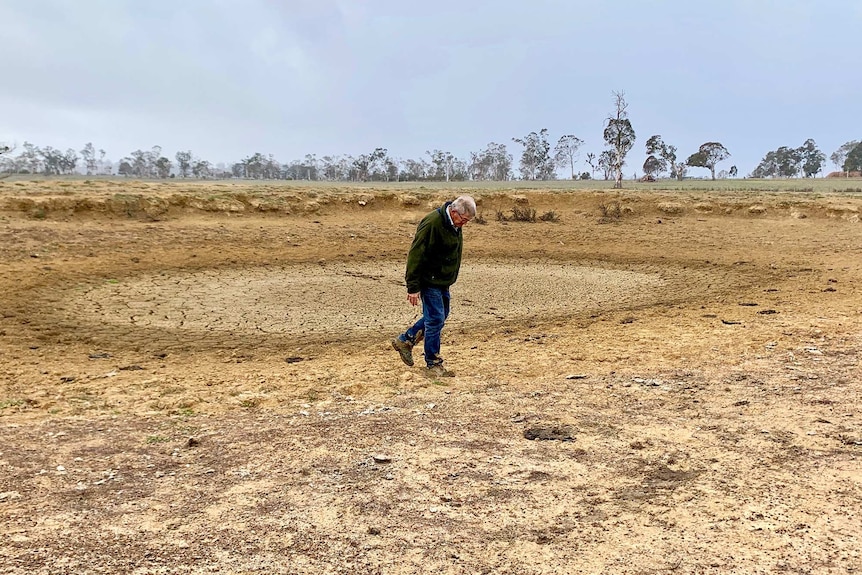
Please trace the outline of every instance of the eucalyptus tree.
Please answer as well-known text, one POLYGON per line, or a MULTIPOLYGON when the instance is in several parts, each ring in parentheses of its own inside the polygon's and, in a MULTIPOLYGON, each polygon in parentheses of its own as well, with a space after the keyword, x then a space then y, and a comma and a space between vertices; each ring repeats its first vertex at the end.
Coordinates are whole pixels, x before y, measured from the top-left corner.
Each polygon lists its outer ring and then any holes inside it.
POLYGON ((537 132, 532 132, 523 138, 513 138, 513 141, 523 146, 519 169, 523 180, 548 180, 553 179, 555 167, 554 161, 550 153, 550 144, 547 138, 548 130, 544 128, 537 132))
POLYGON ((862 172, 862 143, 858 143, 847 155, 842 166, 845 173, 856 172, 862 172))
POLYGON ((0 179, 6 178, 18 171, 17 162, 10 155, 13 150, 14 149, 10 146, 4 144, 0 146, 0 179))
POLYGON ((817 146, 814 140, 809 138, 803 144, 799 149, 802 160, 802 171, 805 177, 812 177, 821 172, 823 164, 826 160, 826 155, 817 146))
POLYGON ((427 161, 421 158, 418 160, 410 159, 404 160, 401 175, 401 179, 405 181, 422 181, 428 179, 428 173, 431 168, 427 161))
POLYGON ((642 168, 646 176, 658 177, 662 172, 667 171, 668 163, 661 155, 661 150, 663 143, 660 135, 653 135, 646 141, 646 149, 647 157, 644 162, 642 168))
POLYGON ((455 170, 456 157, 453 153, 437 149, 426 152, 430 157, 433 168, 428 177, 433 180, 437 180, 450 181, 455 170))
POLYGON ((645 176, 655 178, 662 172, 666 170, 666 164, 659 158, 651 154, 646 159, 642 167, 645 176))
POLYGON ((320 159, 321 172, 323 180, 333 181, 342 179, 339 164, 339 159, 336 157, 327 155, 320 159))
POLYGON ((799 149, 786 146, 781 146, 775 151, 776 175, 782 178, 791 178, 795 177, 800 173, 802 162, 802 155, 799 149))
POLYGON ((388 156, 388 151, 386 148, 378 147, 368 156, 368 166, 367 171, 368 179, 381 181, 388 179, 388 172, 386 167, 388 156))
POLYGON ((763 157, 757 167, 751 172, 750 177, 759 179, 773 177, 778 173, 778 162, 776 156, 776 151, 770 151, 763 157))
POLYGON ((558 167, 564 167, 569 166, 571 170, 571 180, 576 179, 575 170, 576 159, 578 158, 578 150, 585 142, 581 139, 571 134, 561 136, 556 145, 554 151, 554 161, 558 167))
POLYGON ((80 150, 81 159, 82 157, 86 171, 86 175, 91 175, 97 172, 98 168, 98 162, 96 158, 96 150, 94 146, 90 141, 80 150))
POLYGON ((700 146, 699 150, 688 158, 686 162, 687 166, 708 168, 711 173, 711 179, 715 181, 715 169, 717 164, 726 159, 731 155, 727 149, 719 142, 706 142, 700 146))
POLYGON ((752 173, 752 177, 761 178, 775 177, 792 178, 802 175, 806 177, 812 177, 821 171, 823 163, 826 159, 825 154, 818 149, 813 139, 808 139, 798 148, 782 146, 775 150, 767 153, 752 173))
POLYGON ((658 160, 659 174, 665 171, 669 171, 671 178, 675 178, 680 180, 684 177, 685 171, 679 169, 679 165, 677 162, 677 150, 676 146, 665 143, 660 135, 653 135, 646 141, 646 153, 650 156, 654 156, 658 160))
POLYGON ((609 180, 614 172, 615 170, 615 153, 611 150, 605 150, 600 153, 597 162, 597 168, 602 172, 604 180, 609 180))
POLYGON ((164 179, 169 177, 171 172, 172 166, 172 162, 168 158, 163 156, 160 156, 155 160, 154 165, 155 173, 157 177, 164 179))
POLYGON ((597 160, 595 153, 590 152, 586 154, 585 161, 590 167, 590 179, 594 178, 594 175, 597 168, 596 162, 597 160))
POLYGON ((386 181, 395 181, 397 182, 401 180, 401 161, 387 156, 384 162, 385 165, 386 181))
POLYGON ((37 146, 29 142, 25 141, 22 146, 23 150, 19 155, 19 159, 22 169, 32 174, 36 174, 41 172, 43 168, 43 161, 41 151, 37 146))
POLYGON ((350 170, 351 175, 350 179, 356 181, 367 181, 369 174, 369 168, 372 160, 368 154, 361 154, 352 160, 351 171, 350 170))
POLYGON ((209 161, 197 158, 195 158, 191 163, 190 168, 191 172, 195 178, 209 178, 212 174, 212 167, 209 161))
POLYGON ((843 167, 848 154, 860 143, 856 140, 851 140, 842 145, 830 155, 830 159, 838 170, 839 169, 846 171, 843 167))
POLYGON ((613 155, 612 164, 613 170, 616 174, 615 188, 622 188, 622 169, 625 164, 625 157, 633 146, 636 139, 636 135, 628 116, 627 110, 628 104, 625 99, 624 92, 613 92, 615 102, 614 111, 606 118, 603 136, 613 155))
POLYGON ((175 154, 175 158, 177 162, 177 166, 180 177, 185 178, 187 177, 190 171, 193 159, 192 151, 180 151, 175 154))
POLYGON ((505 144, 499 144, 492 142, 487 145, 485 149, 471 153, 471 159, 468 167, 470 178, 479 181, 485 180, 496 181, 505 181, 510 179, 513 159, 512 155, 508 153, 505 144))

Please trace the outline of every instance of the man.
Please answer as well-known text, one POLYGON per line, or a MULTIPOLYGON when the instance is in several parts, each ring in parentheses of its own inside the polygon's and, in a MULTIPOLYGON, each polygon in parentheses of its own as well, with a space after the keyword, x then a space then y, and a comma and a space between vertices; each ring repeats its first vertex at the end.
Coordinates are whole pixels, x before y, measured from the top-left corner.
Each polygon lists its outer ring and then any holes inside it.
POLYGON ((450 310, 450 297, 449 288, 457 279, 460 267, 463 242, 462 227, 476 216, 476 202, 471 196, 463 195, 426 215, 418 226, 408 256, 405 277, 409 303, 415 307, 421 299, 423 315, 412 327, 392 341, 393 348, 398 351, 403 362, 409 366, 414 364, 412 349, 424 336, 424 354, 427 366, 427 374, 432 377, 454 376, 453 372, 445 369, 440 354, 441 332, 450 310))

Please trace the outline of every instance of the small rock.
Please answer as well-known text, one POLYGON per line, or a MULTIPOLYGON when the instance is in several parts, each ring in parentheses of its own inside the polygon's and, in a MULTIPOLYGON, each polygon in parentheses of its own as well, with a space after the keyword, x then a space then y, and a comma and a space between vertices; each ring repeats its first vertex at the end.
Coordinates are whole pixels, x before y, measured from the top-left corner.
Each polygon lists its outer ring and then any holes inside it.
POLYGON ((195 447, 200 445, 200 440, 194 437, 189 437, 187 441, 187 446, 191 448, 191 447, 195 447))
POLYGON ((379 528, 375 527, 369 527, 368 530, 368 534, 371 535, 379 535, 381 534, 381 530, 379 528))
POLYGON ((567 381, 568 380, 576 380, 585 379, 589 376, 585 374, 571 374, 566 376, 567 381))
POLYGON ((526 439, 531 440, 549 440, 572 441, 574 440, 572 429, 568 426, 535 426, 525 430, 523 434, 526 439))
POLYGON ((382 464, 391 463, 391 457, 381 454, 374 454, 373 457, 374 462, 382 464))

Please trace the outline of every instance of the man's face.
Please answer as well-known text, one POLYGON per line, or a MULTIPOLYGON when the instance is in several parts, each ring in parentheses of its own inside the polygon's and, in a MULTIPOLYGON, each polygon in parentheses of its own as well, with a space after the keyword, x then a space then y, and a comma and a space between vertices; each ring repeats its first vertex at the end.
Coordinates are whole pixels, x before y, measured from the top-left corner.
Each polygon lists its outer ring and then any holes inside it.
POLYGON ((451 213, 453 225, 458 228, 461 228, 471 220, 471 218, 462 215, 456 210, 452 208, 451 213))

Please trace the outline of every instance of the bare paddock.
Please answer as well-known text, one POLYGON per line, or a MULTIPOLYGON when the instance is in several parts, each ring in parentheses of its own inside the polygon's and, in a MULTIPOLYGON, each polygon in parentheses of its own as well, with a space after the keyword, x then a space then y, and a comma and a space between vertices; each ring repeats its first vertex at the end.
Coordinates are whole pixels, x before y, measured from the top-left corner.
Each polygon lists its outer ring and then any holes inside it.
POLYGON ((402 364, 387 342, 418 315, 403 294, 403 262, 415 225, 426 211, 461 190, 184 185, 123 182, 26 182, 0 189, 0 434, 0 572, 7 573, 714 573, 848 573, 861 568, 862 424, 859 372, 862 327, 860 196, 843 193, 713 191, 473 190, 486 223, 467 225, 462 276, 453 288, 453 316, 444 331, 443 354, 456 377, 437 382, 402 364), (560 221, 515 222, 502 219, 516 205, 554 212, 560 221))

